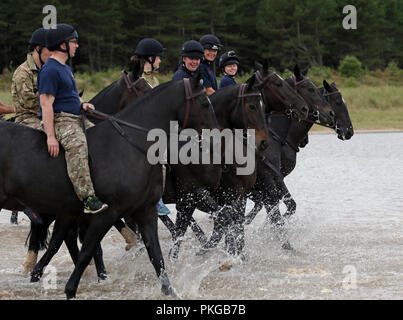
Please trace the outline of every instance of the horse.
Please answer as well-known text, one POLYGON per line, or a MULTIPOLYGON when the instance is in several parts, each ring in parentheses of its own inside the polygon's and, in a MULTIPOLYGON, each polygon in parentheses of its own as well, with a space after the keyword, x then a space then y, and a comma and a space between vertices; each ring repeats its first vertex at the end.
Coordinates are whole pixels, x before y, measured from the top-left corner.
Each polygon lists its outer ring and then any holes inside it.
MULTIPOLYGON (((315 120, 312 115, 309 120, 299 122, 293 121, 289 130, 281 151, 281 158, 280 171, 282 176, 284 177, 291 173, 295 167, 296 163, 296 157, 302 142, 305 145, 307 134, 311 127, 315 124, 323 125, 315 120)), ((326 99, 334 111, 334 115, 335 121, 333 126, 325 125, 334 129, 337 134, 339 139, 344 140, 348 140, 353 136, 354 132, 346 104, 340 92, 334 83, 330 86, 325 79, 323 82, 324 87, 319 89, 320 94, 326 99)), ((285 184, 281 183, 275 187, 280 192, 272 207, 266 206, 267 213, 272 212, 272 215, 277 218, 281 216, 279 209, 279 203, 282 199, 288 210, 282 216, 288 217, 294 214, 296 210, 296 203, 289 192, 285 184)), ((256 215, 262 208, 264 204, 263 201, 258 201, 250 212, 246 218, 246 223, 250 224, 256 215)), ((272 222, 276 221, 271 219, 272 222)))
MULTIPOLYGON (((273 138, 268 148, 263 152, 264 160, 258 163, 258 178, 256 183, 249 194, 249 198, 255 203, 255 207, 250 213, 246 215, 245 223, 249 224, 260 210, 259 207, 264 205, 267 209, 272 207, 277 201, 283 197, 286 189, 284 181, 284 177, 281 171, 282 151, 283 147, 286 143, 289 131, 293 123, 306 123, 317 120, 326 125, 330 126, 334 126, 334 112, 329 104, 324 98, 312 81, 301 73, 297 65, 294 67, 294 74, 286 79, 287 83, 305 100, 309 107, 309 112, 308 119, 300 121, 296 121, 286 115, 277 115, 268 119, 270 132, 273 138)), ((284 224, 284 218, 279 212, 267 211, 271 223, 275 225, 280 229, 284 224)), ((282 245, 284 249, 292 249, 287 239, 282 245)), ((287 144, 292 148, 294 146, 291 142, 287 144)))
MULTIPOLYGON (((56 215, 45 215, 31 212, 42 221, 38 224, 35 219, 31 219, 31 229, 26 242, 28 242, 28 251, 23 266, 25 274, 31 271, 31 282, 38 282, 45 268, 59 249, 64 239, 74 264, 78 260, 78 251, 77 240, 78 235, 76 222, 72 220, 57 221, 48 245, 47 241, 48 229, 51 223, 57 218, 56 215), (38 251, 47 247, 48 249, 37 264, 38 251)), ((106 114, 114 114, 123 109, 127 103, 128 104, 152 89, 145 79, 141 77, 143 71, 141 67, 140 63, 134 64, 132 62, 130 72, 122 71, 122 76, 102 90, 94 97, 89 102, 106 114)), ((134 245, 136 240, 136 236, 125 224, 122 220, 118 219, 113 226, 122 234, 127 243, 126 250, 134 245)), ((100 245, 96 252, 94 259, 98 277, 101 281, 106 278, 106 270, 102 260, 102 249, 100 245)), ((100 123, 103 119, 93 117, 91 119, 94 124, 100 123)))
MULTIPOLYGON (((204 248, 198 253, 203 253, 217 245, 225 232, 226 236, 226 244, 227 250, 230 254, 242 256, 242 252, 244 245, 243 228, 243 224, 246 202, 246 194, 251 188, 255 182, 256 178, 256 171, 254 170, 253 174, 246 176, 236 175, 237 164, 227 166, 223 172, 219 187, 213 194, 215 200, 220 206, 220 211, 212 213, 214 218, 214 228, 212 236, 206 242, 206 237, 200 227, 195 229, 196 223, 192 217, 194 209, 187 216, 187 224, 191 223, 196 235, 204 248)), ((258 86, 265 102, 265 112, 268 113, 281 111, 297 117, 306 118, 308 109, 304 100, 295 93, 284 81, 278 74, 268 69, 266 61, 265 65, 255 64, 256 70, 255 75, 259 82, 258 86)), ((221 93, 226 92, 219 90, 210 96, 217 115, 218 120, 221 126, 230 125, 234 126, 235 124, 228 120, 228 112, 221 112, 220 107, 221 93)), ((178 255, 181 239, 186 231, 187 225, 183 223, 177 227, 181 232, 177 238, 173 248, 171 256, 175 259, 178 255)), ((197 208, 203 211, 210 212, 203 206, 197 205, 197 208)), ((263 117, 263 122, 265 125, 265 118, 263 117)))
POLYGON ((60 157, 52 158, 48 155, 45 133, 13 123, 0 123, 0 182, 0 207, 13 210, 29 207, 42 213, 56 213, 59 217, 77 219, 85 235, 75 268, 65 286, 65 293, 68 300, 75 297, 81 276, 93 256, 101 240, 117 219, 128 216, 132 217, 138 225, 152 264, 161 282, 163 294, 176 296, 176 292, 171 285, 166 270, 158 238, 156 205, 162 194, 161 165, 151 165, 147 159, 146 152, 150 144, 144 134, 153 128, 160 128, 168 133, 171 119, 183 124, 186 115, 186 123, 191 128, 196 128, 200 135, 202 128, 213 129, 218 127, 213 108, 200 82, 200 72, 195 78, 169 82, 154 89, 136 100, 110 120, 88 129, 87 136, 91 173, 97 195, 109 204, 109 208, 100 214, 88 216, 83 213, 83 204, 77 197, 67 175, 63 149, 60 157), (20 153, 31 155, 29 159, 21 159, 20 153))

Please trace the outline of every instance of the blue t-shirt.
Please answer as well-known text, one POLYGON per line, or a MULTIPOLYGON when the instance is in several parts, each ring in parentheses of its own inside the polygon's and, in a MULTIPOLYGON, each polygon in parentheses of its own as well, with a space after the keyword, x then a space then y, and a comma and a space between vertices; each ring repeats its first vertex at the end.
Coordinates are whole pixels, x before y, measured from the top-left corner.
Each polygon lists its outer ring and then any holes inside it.
POLYGON ((193 77, 197 70, 193 72, 190 71, 182 64, 174 74, 172 80, 181 80, 185 78, 189 78, 193 77))
MULTIPOLYGON (((65 112, 77 115, 80 115, 81 109, 81 104, 78 92, 73 74, 71 69, 68 65, 62 64, 53 58, 49 58, 40 71, 37 78, 38 94, 52 94, 55 98, 53 105, 53 109, 55 113, 65 112)), ((42 110, 40 105, 40 110, 39 117, 42 117, 42 110)))
POLYGON ((226 75, 225 74, 223 78, 222 78, 220 82, 219 89, 220 89, 227 86, 236 84, 236 81, 235 81, 233 76, 226 75))
POLYGON ((209 62, 208 60, 204 59, 203 60, 200 65, 201 66, 199 67, 203 69, 203 86, 206 88, 211 87, 215 90, 217 90, 217 82, 213 69, 213 65, 212 67, 213 62, 209 62))

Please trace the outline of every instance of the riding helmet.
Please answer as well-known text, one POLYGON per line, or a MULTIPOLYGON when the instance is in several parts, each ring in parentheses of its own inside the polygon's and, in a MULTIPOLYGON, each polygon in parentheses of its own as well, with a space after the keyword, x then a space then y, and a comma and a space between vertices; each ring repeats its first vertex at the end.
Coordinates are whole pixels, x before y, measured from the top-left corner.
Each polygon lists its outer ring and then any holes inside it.
POLYGON ((38 45, 42 47, 45 47, 46 45, 46 39, 48 30, 43 28, 38 28, 38 29, 34 31, 28 43, 32 46, 36 46, 38 45))
POLYGON ((235 64, 239 66, 239 59, 236 55, 234 51, 228 51, 220 56, 219 63, 219 68, 223 68, 227 65, 235 64))
POLYGON ((200 42, 204 49, 219 50, 222 46, 219 39, 215 36, 211 34, 206 34, 208 35, 205 35, 200 38, 200 42))
POLYGON ((181 49, 181 56, 183 57, 187 57, 195 59, 202 59, 204 52, 202 45, 197 41, 193 40, 189 40, 184 43, 181 49))
POLYGON ((78 38, 78 34, 74 27, 70 25, 66 24, 57 24, 56 29, 49 29, 47 33, 47 48, 52 51, 54 50, 58 50, 64 52, 68 52, 69 46, 68 41, 75 38, 77 39, 78 38), (66 43, 67 45, 67 49, 63 50, 59 47, 62 43, 66 43))
POLYGON ((154 39, 150 38, 145 38, 140 41, 137 46, 134 53, 135 55, 143 57, 158 56, 162 56, 163 54, 164 49, 165 49, 160 42, 154 39))

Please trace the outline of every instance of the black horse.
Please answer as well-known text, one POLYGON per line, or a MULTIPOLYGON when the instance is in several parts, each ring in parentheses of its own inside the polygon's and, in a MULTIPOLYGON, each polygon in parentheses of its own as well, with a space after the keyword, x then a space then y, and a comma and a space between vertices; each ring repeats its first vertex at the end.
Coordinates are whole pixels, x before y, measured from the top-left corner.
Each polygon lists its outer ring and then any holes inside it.
MULTIPOLYGON (((285 140, 281 150, 280 169, 279 167, 281 177, 284 177, 291 173, 295 167, 297 154, 301 145, 305 143, 308 132, 315 123, 323 126, 323 124, 317 121, 313 115, 308 120, 299 122, 293 121, 289 129, 285 140)), ((334 113, 335 121, 333 125, 324 125, 326 126, 335 130, 340 140, 347 140, 351 138, 354 133, 353 127, 351 122, 345 102, 340 92, 336 87, 334 83, 330 86, 324 79, 323 83, 324 87, 319 89, 320 93, 330 105, 334 113)), ((275 188, 277 192, 277 197, 266 207, 267 213, 271 212, 270 217, 270 222, 282 222, 281 215, 279 208, 279 203, 282 199, 287 208, 284 217, 288 217, 295 213, 296 207, 296 202, 292 197, 284 183, 283 179, 276 179, 277 184, 275 188)), ((262 201, 257 200, 254 207, 246 218, 246 223, 249 224, 266 203, 262 201)))
MULTIPOLYGON (((31 281, 35 282, 39 280, 43 273, 44 268, 48 265, 54 255, 56 254, 64 240, 74 263, 78 260, 78 251, 77 240, 79 234, 77 228, 77 222, 72 219, 67 219, 59 218, 59 221, 55 225, 49 245, 47 239, 49 226, 57 219, 56 215, 41 214, 37 212, 30 213, 39 218, 31 220, 31 229, 26 242, 28 243, 28 251, 23 266, 25 274, 31 271, 31 281), (48 247, 48 249, 37 264, 38 251, 48 247), (40 223, 36 222, 39 219, 40 223)), ((141 67, 140 63, 134 64, 132 62, 130 74, 122 70, 122 77, 112 83, 101 91, 89 101, 99 110, 107 114, 114 114, 120 111, 128 104, 152 89, 145 79, 141 77, 143 71, 141 67)), ((135 245, 136 237, 134 233, 125 224, 121 219, 118 219, 113 226, 120 232, 126 241, 127 245, 127 249, 135 245)), ((94 258, 96 268, 99 279, 106 279, 106 270, 102 258, 102 250, 100 245, 96 251, 94 258)), ((94 117, 90 119, 95 125, 105 120, 94 117)))
MULTIPOLYGON (((256 169, 249 175, 237 175, 236 171, 239 167, 235 164, 226 166, 221 179, 219 188, 213 194, 214 199, 219 205, 220 211, 212 213, 215 218, 214 229, 211 237, 207 242, 203 231, 199 228, 196 235, 202 244, 204 249, 201 253, 216 246, 224 234, 226 235, 226 243, 227 251, 233 255, 241 255, 244 247, 244 218, 246 203, 246 195, 254 184, 256 179, 256 169)), ((265 113, 286 112, 300 118, 306 118, 308 109, 305 103, 284 80, 275 73, 267 68, 267 64, 263 65, 256 63, 256 71, 255 75, 258 80, 258 87, 261 91, 262 97, 265 102, 265 113)), ((224 89, 218 91, 211 96, 212 102, 217 114, 217 118, 221 126, 236 127, 237 125, 228 118, 229 112, 223 112, 224 108, 220 107, 222 104, 224 89)), ((194 212, 192 211, 182 219, 186 219, 182 225, 177 224, 178 228, 181 232, 177 238, 172 253, 173 258, 177 257, 181 240, 179 236, 183 236, 190 221, 194 231, 196 223, 191 216, 194 212)), ((208 208, 202 205, 197 205, 198 210, 209 212, 208 208)), ((264 116, 262 120, 265 125, 264 116)), ((238 126, 243 124, 239 122, 238 126)))
MULTIPOLYGON (((254 210, 246 216, 245 222, 249 224, 260 210, 263 204, 267 209, 271 208, 279 199, 283 198, 286 187, 284 181, 284 177, 281 171, 281 160, 282 150, 286 142, 289 131, 293 123, 304 123, 311 120, 309 119, 318 120, 325 125, 334 126, 334 113, 331 107, 315 85, 306 77, 302 75, 297 65, 294 69, 294 75, 286 79, 287 82, 305 100, 309 107, 309 114, 308 119, 301 121, 296 121, 284 114, 278 114, 268 118, 269 127, 272 138, 271 143, 267 149, 263 152, 264 160, 258 163, 258 178, 249 196, 252 201, 256 204, 254 210)), ((272 223, 280 227, 284 225, 284 217, 276 211, 275 212, 268 210, 268 217, 272 223)), ((287 249, 292 248, 286 239, 282 246, 287 249)), ((289 141, 290 148, 294 148, 293 144, 289 141)))
POLYGON ((218 127, 212 106, 200 83, 201 74, 189 80, 165 83, 135 101, 116 116, 116 120, 104 122, 88 130, 87 135, 91 165, 91 174, 97 194, 109 205, 108 210, 96 215, 83 215, 83 206, 77 197, 66 173, 66 164, 63 149, 60 157, 52 158, 48 155, 45 134, 36 130, 12 123, 0 123, 0 207, 17 210, 27 206, 44 213, 56 213, 61 217, 73 217, 78 219, 81 229, 85 235, 75 268, 65 287, 66 298, 74 298, 80 279, 101 240, 117 219, 128 216, 136 220, 151 261, 162 284, 162 291, 166 294, 176 295, 167 276, 158 237, 156 205, 162 194, 161 165, 150 165, 145 154, 150 144, 146 139, 145 132, 138 128, 160 128, 169 133, 171 119, 183 123, 186 115, 187 125, 191 128, 198 128, 199 134, 202 128, 212 129, 218 127), (20 153, 30 154, 29 159, 21 160, 20 153), (136 123, 138 127, 133 127, 130 123, 136 123))

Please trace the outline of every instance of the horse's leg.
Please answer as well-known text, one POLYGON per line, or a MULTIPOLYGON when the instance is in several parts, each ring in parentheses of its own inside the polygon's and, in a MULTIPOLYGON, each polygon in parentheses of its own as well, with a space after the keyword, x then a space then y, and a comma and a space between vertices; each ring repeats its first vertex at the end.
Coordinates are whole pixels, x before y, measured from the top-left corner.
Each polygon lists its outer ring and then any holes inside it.
POLYGON ((165 265, 158 237, 158 219, 155 205, 154 205, 146 210, 145 210, 137 220, 140 231, 150 259, 161 282, 162 286, 161 291, 166 295, 170 295, 176 297, 175 291, 172 287, 169 280, 165 269, 165 265))
POLYGON ((282 248, 287 250, 291 250, 292 248, 291 244, 289 243, 287 231, 286 229, 284 216, 281 213, 279 207, 280 201, 283 197, 283 192, 285 185, 283 186, 281 185, 285 183, 281 180, 273 189, 272 187, 272 192, 270 196, 266 198, 265 205, 268 215, 267 217, 269 222, 273 225, 278 233, 279 238, 282 243, 282 248))
POLYGON ((77 243, 78 235, 78 224, 73 224, 66 233, 64 240, 65 243, 67 247, 73 262, 75 264, 77 263, 79 252, 79 248, 77 243))
POLYGON ((166 215, 159 215, 159 218, 164 224, 170 232, 172 236, 173 240, 175 238, 175 234, 176 230, 175 225, 170 218, 166 215))
MULTIPOLYGON (((94 257, 93 255, 96 270, 98 278, 98 280, 104 280, 107 278, 105 265, 104 265, 102 248, 100 243, 99 243, 95 250, 94 257)), ((88 224, 86 220, 82 221, 81 219, 80 224, 79 231, 79 235, 81 240, 85 239, 85 235, 87 231, 88 225, 88 224)))
POLYGON ((185 203, 186 201, 182 203, 177 203, 176 231, 175 234, 173 247, 171 249, 169 255, 175 261, 178 257, 181 244, 184 236, 189 226, 192 215, 196 207, 191 202, 185 203))
MULTIPOLYGON (((95 255, 96 250, 104 236, 114 224, 117 219, 116 214, 111 207, 100 214, 91 216, 90 222, 88 228, 85 233, 85 237, 79 255, 76 265, 65 287, 65 293, 68 300, 75 297, 79 282, 83 273, 90 262, 91 258, 95 255)), ((79 222, 81 229, 84 223, 79 222)))
POLYGON ((126 243, 125 251, 130 249, 137 244, 137 238, 135 233, 120 219, 119 219, 115 222, 114 226, 120 233, 124 239, 126 243))
POLYGON ((56 220, 54 228, 50 242, 47 249, 45 253, 37 264, 36 264, 31 273, 31 282, 37 282, 43 274, 43 270, 49 263, 55 254, 57 253, 65 238, 65 236, 69 229, 73 226, 75 227, 75 218, 69 216, 65 217, 59 216, 56 220))
POLYGON ((295 200, 294 200, 289 192, 287 192, 283 199, 284 204, 286 205, 287 209, 286 214, 285 212, 284 217, 289 217, 294 214, 295 214, 296 210, 296 205, 297 207, 295 200))
POLYGON ((213 214, 214 220, 214 224, 212 234, 209 239, 205 244, 199 254, 206 252, 205 250, 211 249, 217 247, 222 238, 224 234, 228 232, 228 228, 231 226, 232 222, 233 208, 228 205, 222 207, 220 211, 213 214))
POLYGON ((28 250, 25 259, 23 263, 23 273, 27 274, 32 271, 34 267, 37 262, 38 251, 47 248, 47 242, 48 230, 51 223, 55 220, 56 216, 52 215, 41 214, 37 214, 42 222, 41 224, 37 224, 32 222, 32 220, 30 224, 31 228, 26 243, 28 242, 28 250))
POLYGON ((255 204, 253 208, 245 217, 245 224, 247 225, 251 223, 255 218, 256 216, 260 211, 263 207, 263 201, 257 201, 259 202, 255 202, 255 204))

